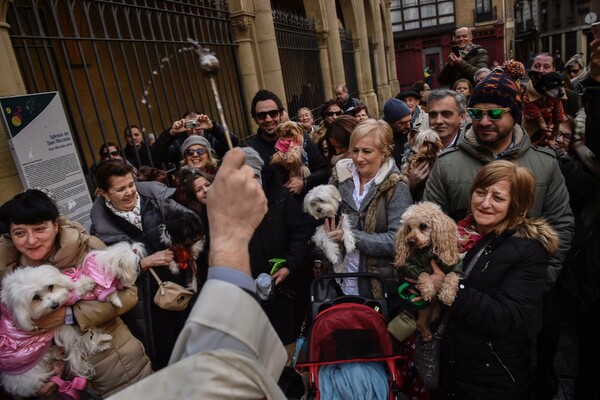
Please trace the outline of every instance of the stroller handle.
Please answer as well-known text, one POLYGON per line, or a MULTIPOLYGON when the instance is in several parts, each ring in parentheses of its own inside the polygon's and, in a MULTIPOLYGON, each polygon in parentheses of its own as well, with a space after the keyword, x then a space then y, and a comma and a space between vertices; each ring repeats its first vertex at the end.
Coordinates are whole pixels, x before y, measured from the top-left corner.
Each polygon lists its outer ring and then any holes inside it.
MULTIPOLYGON (((317 292, 317 288, 320 282, 326 280, 334 280, 340 278, 365 278, 376 279, 382 284, 384 288, 386 287, 384 278, 380 275, 376 273, 370 272, 356 272, 352 273, 342 273, 328 274, 324 274, 316 278, 312 281, 310 289, 310 294, 313 298, 317 292)), ((384 290, 384 298, 387 298, 387 292, 388 291, 384 290)))

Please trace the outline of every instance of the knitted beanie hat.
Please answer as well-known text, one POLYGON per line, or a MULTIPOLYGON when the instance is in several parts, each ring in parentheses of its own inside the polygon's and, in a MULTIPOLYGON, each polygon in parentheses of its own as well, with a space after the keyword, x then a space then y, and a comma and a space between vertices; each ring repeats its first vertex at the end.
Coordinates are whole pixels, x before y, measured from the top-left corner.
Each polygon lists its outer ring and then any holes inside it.
POLYGON ((469 107, 473 107, 479 103, 492 103, 497 104, 502 107, 510 108, 511 114, 516 124, 520 121, 522 113, 522 100, 520 83, 519 82, 525 71, 523 64, 514 60, 508 60, 500 67, 495 69, 476 85, 472 92, 468 105, 469 107))
POLYGON ((255 174, 260 178, 262 169, 264 162, 257 151, 250 147, 241 147, 240 149, 244 152, 246 157, 245 164, 249 166, 254 169, 255 174))
POLYGON ((385 102, 384 107, 384 113, 383 120, 389 124, 391 124, 405 117, 410 114, 410 110, 404 101, 400 100, 396 98, 390 98, 385 102))
POLYGON ((200 145, 206 148, 207 152, 212 150, 212 148, 209 141, 204 137, 199 135, 191 135, 184 141, 181 147, 181 151, 182 155, 184 155, 186 150, 193 145, 200 145))

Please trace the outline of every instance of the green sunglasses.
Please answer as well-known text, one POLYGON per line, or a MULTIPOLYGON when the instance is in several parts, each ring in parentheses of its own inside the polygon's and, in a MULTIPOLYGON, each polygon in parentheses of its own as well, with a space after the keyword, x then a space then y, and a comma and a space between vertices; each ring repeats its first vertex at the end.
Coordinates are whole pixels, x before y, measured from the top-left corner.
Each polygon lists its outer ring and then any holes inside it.
POLYGON ((507 108, 492 108, 488 109, 472 108, 468 108, 467 111, 472 120, 482 120, 484 113, 487 115, 490 120, 497 120, 501 119, 504 113, 510 111, 510 108, 506 107, 507 108))

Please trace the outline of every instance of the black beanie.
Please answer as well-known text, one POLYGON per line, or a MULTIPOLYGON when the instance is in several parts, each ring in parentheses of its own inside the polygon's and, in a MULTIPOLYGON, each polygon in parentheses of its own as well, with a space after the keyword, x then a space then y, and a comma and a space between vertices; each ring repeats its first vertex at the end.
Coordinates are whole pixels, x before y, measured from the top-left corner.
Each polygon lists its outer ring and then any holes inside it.
POLYGON ((522 63, 514 60, 508 60, 500 67, 495 69, 476 85, 471 94, 468 106, 473 107, 479 103, 493 103, 503 107, 509 108, 512 115, 516 124, 520 121, 522 113, 522 95, 519 80, 523 76, 525 69, 522 63))

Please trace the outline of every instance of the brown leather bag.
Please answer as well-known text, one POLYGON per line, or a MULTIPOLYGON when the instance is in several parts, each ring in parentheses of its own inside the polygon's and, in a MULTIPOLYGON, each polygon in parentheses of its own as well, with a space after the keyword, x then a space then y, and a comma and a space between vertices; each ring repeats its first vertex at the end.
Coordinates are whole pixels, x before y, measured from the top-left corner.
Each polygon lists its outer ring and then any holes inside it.
POLYGON ((181 311, 187 308, 188 305, 195 293, 192 291, 172 281, 162 281, 153 269, 149 267, 149 270, 158 283, 159 287, 154 297, 154 303, 162 309, 174 311, 181 311))

